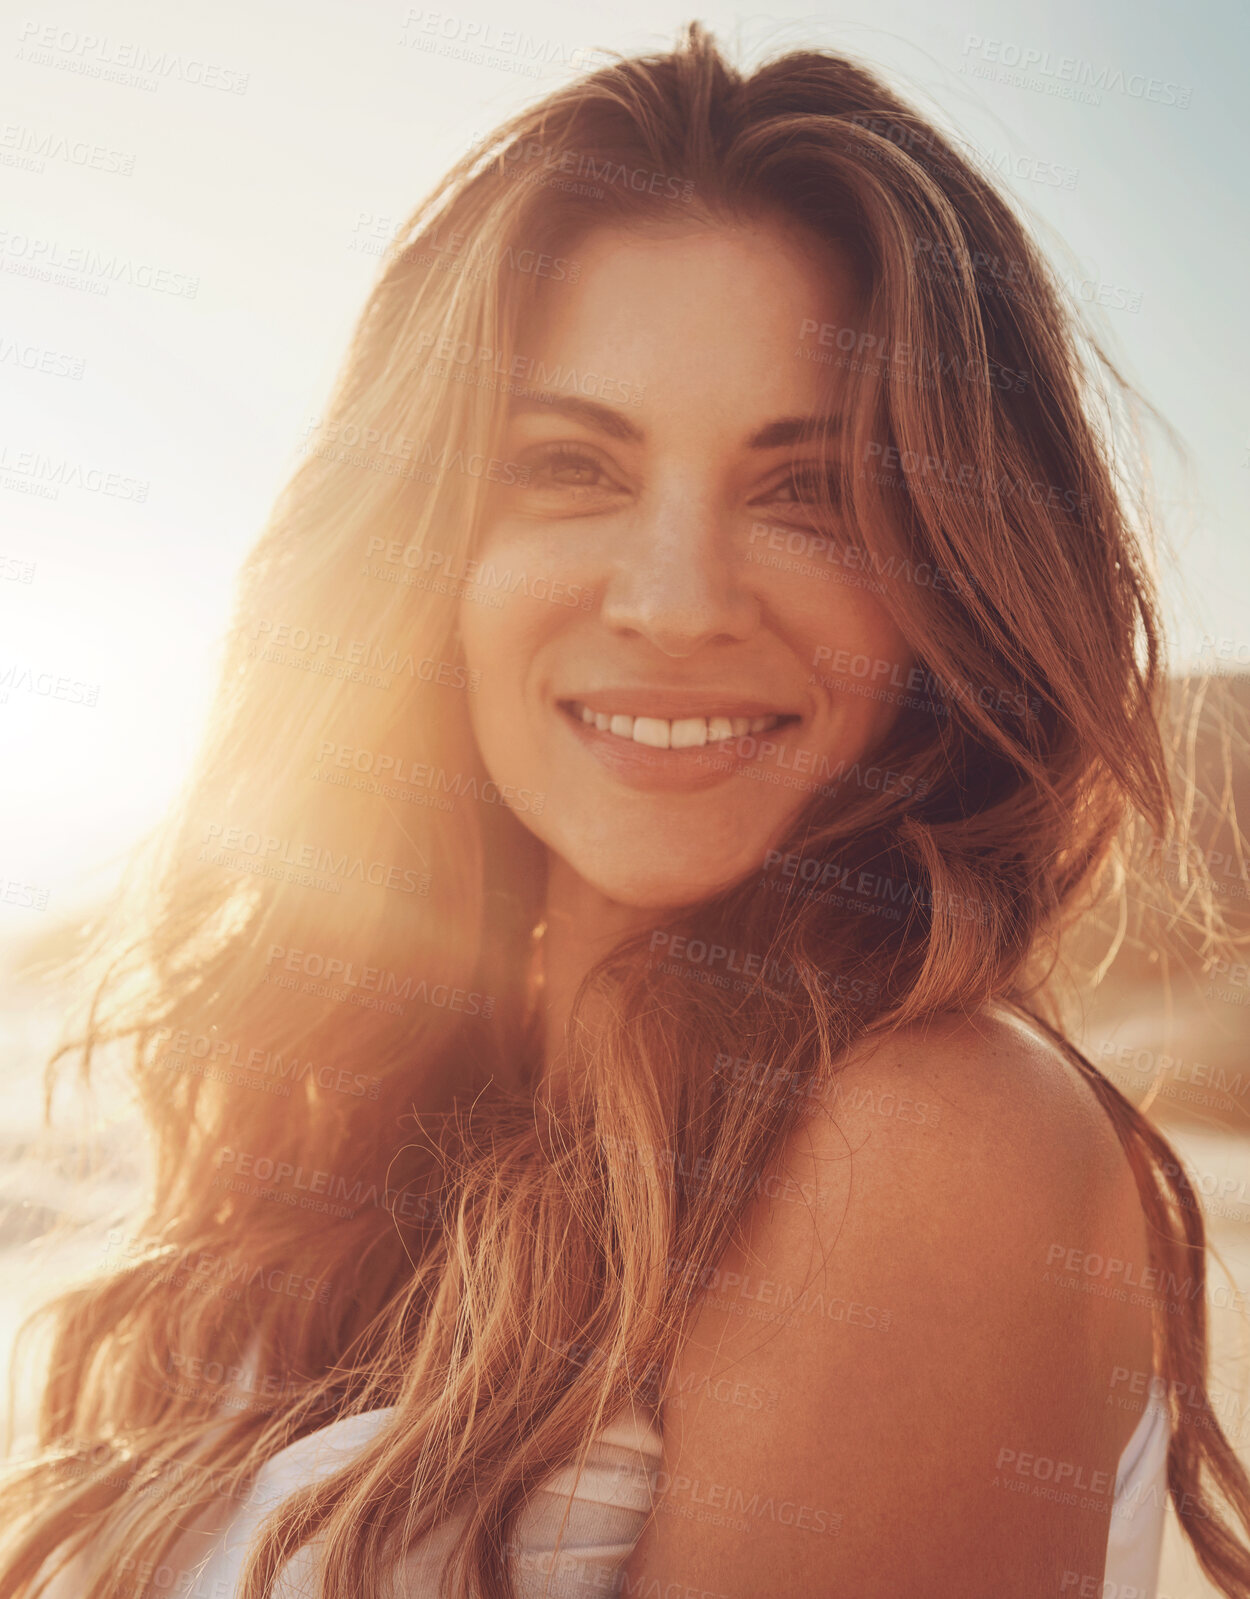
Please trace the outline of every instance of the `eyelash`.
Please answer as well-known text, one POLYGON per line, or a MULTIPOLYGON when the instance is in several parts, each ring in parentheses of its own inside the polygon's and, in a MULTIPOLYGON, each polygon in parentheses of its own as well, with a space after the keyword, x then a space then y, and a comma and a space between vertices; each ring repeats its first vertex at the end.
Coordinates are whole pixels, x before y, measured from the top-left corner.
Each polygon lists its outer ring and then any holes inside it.
MULTIPOLYGON (((558 444, 542 449, 534 465, 534 476, 543 469, 558 470, 563 467, 584 467, 606 476, 605 470, 592 454, 577 447, 565 444, 558 444)), ((770 492, 774 494, 781 489, 792 486, 797 490, 819 483, 821 476, 818 468, 801 465, 793 468, 770 492)), ((823 476, 823 486, 834 506, 840 504, 840 486, 837 474, 831 471, 823 476)), ((601 486, 594 484, 555 484, 551 487, 591 489, 601 486)), ((796 494, 796 499, 787 503, 804 503, 796 494)))
MULTIPOLYGON (((535 470, 573 466, 586 467, 606 475, 600 463, 590 454, 573 446, 559 444, 548 447, 541 451, 535 464, 535 470)), ((561 484, 554 487, 567 487, 586 488, 596 486, 589 484, 561 484)))
POLYGON ((837 473, 832 470, 822 475, 818 468, 810 466, 799 466, 791 470, 785 479, 775 486, 775 490, 793 484, 797 487, 818 484, 823 488, 833 506, 839 505, 841 486, 837 473))

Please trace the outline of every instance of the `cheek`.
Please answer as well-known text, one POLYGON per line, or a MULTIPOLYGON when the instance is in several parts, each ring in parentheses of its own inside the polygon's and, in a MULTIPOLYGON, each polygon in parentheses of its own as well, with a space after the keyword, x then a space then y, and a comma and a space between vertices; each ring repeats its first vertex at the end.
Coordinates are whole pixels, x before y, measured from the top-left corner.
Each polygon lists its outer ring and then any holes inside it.
POLYGON ((474 580, 464 586, 459 612, 459 625, 466 647, 494 660, 531 655, 551 634, 594 611, 596 571, 585 534, 505 519, 484 529, 474 556, 474 580))
POLYGON ((584 532, 500 516, 484 526, 476 549, 474 579, 462 592, 457 621, 469 666, 482 670, 484 695, 488 670, 494 679, 488 699, 514 703, 542 663, 543 652, 573 628, 594 617, 599 584, 584 532))
POLYGON ((788 615, 791 646, 809 676, 808 681, 822 703, 835 714, 840 727, 853 726, 872 734, 882 733, 900 711, 914 657, 906 639, 881 601, 858 585, 833 580, 792 587, 787 595, 778 597, 778 614, 788 615))
POLYGON ((510 513, 506 502, 500 502, 491 519, 483 525, 476 554, 483 563, 509 568, 517 575, 560 577, 564 568, 578 564, 579 556, 588 550, 592 541, 576 519, 549 522, 510 513))
POLYGON ((517 728, 517 707, 522 696, 527 661, 533 657, 534 641, 528 637, 520 607, 502 583, 495 589, 478 583, 472 591, 473 597, 461 600, 458 624, 468 669, 478 672, 479 689, 469 697, 470 719, 482 753, 489 766, 491 752, 502 743, 508 745, 508 728, 517 728))
POLYGON ((472 597, 461 599, 458 624, 467 666, 479 673, 479 689, 468 698, 470 723, 482 762, 497 781, 534 783, 547 756, 542 697, 544 665, 572 617, 585 614, 564 604, 565 589, 553 588, 554 578, 535 562, 522 563, 505 558, 484 565, 470 593, 472 597))

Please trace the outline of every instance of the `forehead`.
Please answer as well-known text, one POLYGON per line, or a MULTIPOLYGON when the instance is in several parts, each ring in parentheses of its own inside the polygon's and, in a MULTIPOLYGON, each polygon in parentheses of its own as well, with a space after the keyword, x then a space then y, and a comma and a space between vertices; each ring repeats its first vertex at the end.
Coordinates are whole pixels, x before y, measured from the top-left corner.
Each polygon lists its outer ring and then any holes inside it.
POLYGON ((520 332, 519 348, 525 355, 645 387, 644 410, 662 407, 685 418, 694 404, 702 416, 748 418, 810 410, 829 389, 828 369, 805 359, 800 344, 803 323, 855 325, 861 290, 851 257, 843 248, 792 225, 764 220, 722 225, 703 224, 635 229, 605 226, 583 236, 567 253, 578 269, 576 281, 544 281, 520 332))

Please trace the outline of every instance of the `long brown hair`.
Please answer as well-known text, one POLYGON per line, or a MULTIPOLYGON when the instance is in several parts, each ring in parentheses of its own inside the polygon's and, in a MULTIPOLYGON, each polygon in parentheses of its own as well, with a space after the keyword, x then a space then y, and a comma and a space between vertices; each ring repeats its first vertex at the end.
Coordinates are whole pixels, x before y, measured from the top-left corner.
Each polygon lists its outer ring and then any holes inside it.
MULTIPOLYGON (((392 1405, 392 1420, 349 1468, 289 1499, 249 1568, 248 1599, 259 1599, 296 1546, 320 1534, 326 1590, 353 1599, 377 1593, 399 1548, 466 1507, 455 1590, 505 1599, 509 1533, 529 1488, 580 1452, 608 1415, 653 1394, 688 1325, 688 1282, 708 1281, 754 1184, 854 1041, 922 1018, 1002 1000, 1046 1020, 1061 933, 1100 894, 1165 894, 1150 849, 1181 837, 1161 724, 1165 681, 1146 513, 1120 451, 1124 385, 1076 320, 1022 220, 985 177, 872 73, 833 53, 799 50, 740 75, 696 24, 672 54, 613 61, 520 113, 475 147, 417 209, 389 251, 323 419, 244 569, 215 715, 183 800, 101 938, 107 964, 76 1049, 125 1040, 157 1153, 149 1208, 114 1269, 59 1299, 40 1422, 43 1459, 24 1469, 0 1589, 26 1595, 53 1553, 89 1550, 84 1599, 118 1596, 171 1545, 174 1514, 242 1489, 266 1457, 335 1416, 392 1405), (824 361, 844 423, 840 527, 856 534, 841 580, 877 582, 923 669, 924 695, 901 712, 874 763, 904 777, 887 786, 848 770, 810 786, 787 847, 848 882, 859 869, 891 893, 849 909, 762 873, 668 916, 600 961, 580 988, 574 1018, 594 1003, 593 1035, 571 1029, 576 1070, 540 1097, 528 958, 544 900, 543 852, 517 815, 550 797, 493 792, 471 737, 455 607, 523 587, 525 574, 466 575, 490 485, 519 470, 494 452, 508 388, 536 381, 521 329, 537 283, 576 277, 577 240, 601 224, 782 215, 854 252, 871 287, 858 328, 797 329, 795 358, 824 361), (729 992, 694 963, 650 958, 680 936, 759 957, 729 992), (228 1407, 210 1374, 243 1369, 247 1403, 228 1407), (757 1069, 747 1089, 715 1066, 748 1046, 757 1069)), ((1095 1068, 1071 1050, 1108 1111, 1137 1177, 1157 1266, 1200 1289, 1156 1325, 1156 1361, 1172 1401, 1169 1490, 1204 1568, 1224 1594, 1250 1595, 1250 1485, 1207 1401, 1202 1216, 1170 1146, 1095 1068)), ((1221 932, 1192 873, 1186 914, 1206 955, 1221 932)), ((604 375, 546 373, 542 387, 599 382, 604 375)))

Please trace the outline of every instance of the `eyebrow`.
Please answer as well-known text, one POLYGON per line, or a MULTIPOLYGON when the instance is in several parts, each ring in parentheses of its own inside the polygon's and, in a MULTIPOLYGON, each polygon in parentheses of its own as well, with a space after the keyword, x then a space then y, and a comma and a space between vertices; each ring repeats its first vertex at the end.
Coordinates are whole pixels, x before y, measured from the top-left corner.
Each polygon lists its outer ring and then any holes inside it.
MULTIPOLYGON (((546 392, 532 392, 513 401, 509 410, 510 417, 525 414, 555 412, 614 438, 632 443, 645 443, 646 432, 617 408, 581 398, 546 392)), ((747 440, 747 447, 756 450, 769 450, 819 439, 838 430, 838 420, 831 416, 794 416, 775 419, 758 430, 747 440)))

